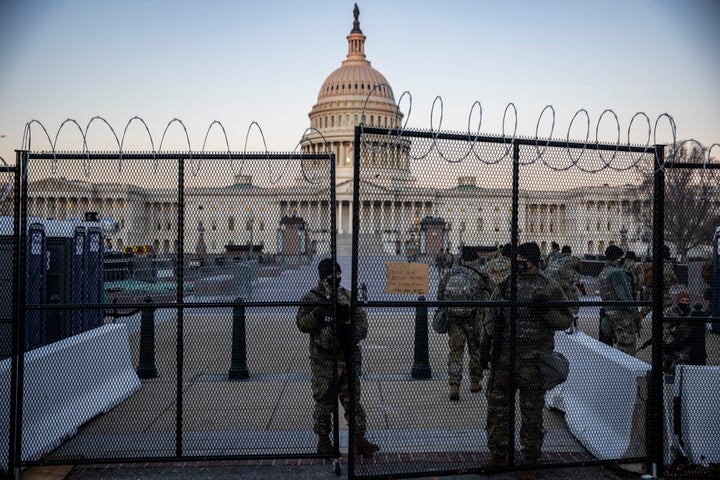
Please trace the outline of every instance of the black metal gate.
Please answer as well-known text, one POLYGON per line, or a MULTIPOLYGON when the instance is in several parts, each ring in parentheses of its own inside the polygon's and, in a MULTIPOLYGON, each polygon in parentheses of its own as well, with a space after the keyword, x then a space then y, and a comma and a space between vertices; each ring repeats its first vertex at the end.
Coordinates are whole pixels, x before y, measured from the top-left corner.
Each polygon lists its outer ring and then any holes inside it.
MULTIPOLYGON (((652 366, 635 380, 648 401, 637 403, 640 426, 620 453, 597 453, 574 434, 561 408, 545 408, 546 441, 537 465, 524 465, 518 450, 509 447, 507 470, 614 463, 663 465, 665 386, 663 380, 663 249, 666 239, 666 176, 682 169, 714 173, 715 165, 667 161, 664 146, 643 147, 356 127, 353 189, 337 195, 334 154, 160 153, 18 153, 16 166, 3 169, 15 180, 3 214, 12 227, 8 232, 11 312, 3 318, 6 361, 7 447, 9 472, 26 465, 218 459, 332 458, 338 474, 341 454, 347 453, 349 478, 394 478, 486 472, 489 455, 485 430, 487 373, 481 376, 482 392, 470 391, 467 369, 462 375, 458 401, 449 400, 448 341, 428 328, 435 310, 452 305, 436 298, 445 253, 496 256, 501 246, 510 244, 511 296, 509 302, 473 301, 466 306, 517 308, 515 249, 518 242, 536 241, 547 254, 554 239, 568 242, 582 259, 588 283, 598 273, 604 248, 612 242, 645 245, 653 280, 647 297, 623 305, 651 310, 638 341, 649 340, 637 357, 652 366), (362 344, 361 400, 367 423, 366 437, 382 449, 369 460, 357 454, 354 392, 345 420, 335 406, 332 455, 317 455, 311 416, 313 406, 306 338, 293 324, 302 294, 317 284, 317 261, 328 256, 351 274, 351 311, 365 310, 370 332, 362 344), (338 246, 336 215, 348 205, 350 246, 338 246), (651 217, 645 224, 635 216, 636 207, 651 217), (646 226, 628 231, 631 223, 646 226)), ((591 294, 568 305, 579 309, 579 330, 595 338, 600 308, 612 305, 591 294)), ((516 402, 509 401, 508 445, 516 445, 516 402)), ((708 352, 708 364, 717 364, 717 353, 708 352)))
POLYGON ((335 225, 335 158, 333 154, 202 152, 160 153, 37 153, 19 151, 15 168, 3 170, 15 175, 14 195, 5 201, 15 209, 3 219, 14 222, 6 233, 13 263, 2 270, 12 274, 12 314, 3 318, 3 341, 12 340, 12 350, 2 354, 11 371, 4 374, 8 403, 3 422, 7 472, 18 472, 21 466, 43 464, 135 462, 233 458, 248 459, 308 457, 339 458, 339 422, 334 418, 335 454, 317 454, 311 419, 312 405, 307 336, 298 331, 294 319, 303 293, 317 285, 317 264, 321 258, 336 258, 335 225))
MULTIPOLYGON (((573 253, 584 257, 584 272, 598 274, 605 247, 616 242, 627 251, 629 235, 645 241, 647 265, 652 265, 652 283, 647 286, 648 295, 625 305, 651 312, 637 341, 647 338, 651 348, 636 355, 651 365, 627 386, 642 393, 633 413, 639 433, 630 433, 624 449, 615 449, 611 437, 590 446, 568 426, 563 408, 544 408, 546 434, 542 454, 535 465, 524 464, 520 449, 520 413, 514 400, 509 399, 510 422, 506 468, 520 469, 601 464, 652 465, 663 470, 663 439, 667 439, 663 412, 668 393, 663 381, 663 271, 665 174, 679 168, 703 168, 704 163, 666 162, 664 146, 623 146, 422 131, 389 131, 385 129, 356 127, 353 209, 353 293, 366 288, 371 294, 357 305, 369 314, 371 331, 363 361, 363 405, 373 423, 368 432, 388 453, 370 461, 350 456, 350 471, 357 479, 492 472, 485 428, 486 395, 467 389, 475 376, 472 354, 463 374, 459 401, 448 400, 449 348, 444 336, 427 330, 434 311, 453 304, 436 299, 438 283, 447 269, 442 256, 448 252, 488 265, 498 257, 503 244, 510 246, 510 303, 474 302, 474 307, 510 307, 513 318, 517 313, 515 252, 517 244, 534 240, 548 255, 552 239, 572 243, 573 253), (632 223, 639 223, 638 207, 651 219, 644 231, 627 232, 632 223), (596 239, 615 240, 602 245, 596 239)), ((599 308, 618 305, 602 301, 594 291, 569 304, 579 310, 578 329, 586 339, 598 336, 599 308)), ((511 351, 522 349, 522 341, 513 337, 511 351)), ((603 430, 590 420, 586 430, 603 430)), ((594 392, 588 391, 584 400, 591 404, 594 392)), ((616 378, 612 385, 628 380, 616 378)), ((511 372, 511 385, 518 381, 511 372)))

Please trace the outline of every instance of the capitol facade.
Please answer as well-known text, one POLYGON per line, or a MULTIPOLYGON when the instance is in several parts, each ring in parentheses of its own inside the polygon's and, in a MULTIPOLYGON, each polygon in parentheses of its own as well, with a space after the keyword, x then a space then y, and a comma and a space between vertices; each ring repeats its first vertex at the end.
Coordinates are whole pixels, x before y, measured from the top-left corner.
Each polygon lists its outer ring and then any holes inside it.
MULTIPOLYGON (((302 233, 298 247, 302 251, 329 252, 330 237, 329 212, 335 208, 338 254, 349 254, 351 236, 355 234, 374 239, 376 253, 394 254, 419 233, 418 223, 442 217, 444 236, 441 246, 455 251, 459 245, 499 246, 510 240, 510 188, 485 188, 479 175, 470 171, 455 177, 452 184, 439 191, 417 183, 409 156, 410 140, 393 144, 391 154, 369 160, 362 168, 363 199, 359 209, 353 209, 353 150, 356 126, 391 128, 402 125, 403 117, 387 79, 365 58, 365 36, 362 32, 356 7, 352 29, 347 37, 348 57, 326 78, 311 109, 302 149, 304 153, 334 153, 336 173, 336 202, 330 206, 328 186, 293 184, 257 187, 251 172, 235 175, 233 183, 221 186, 196 186, 184 189, 184 249, 186 253, 222 254, 232 245, 254 245, 271 255, 288 247, 282 233, 287 226, 297 225, 302 233), (359 211, 361 232, 353 232, 353 210, 359 211), (395 188, 384 186, 378 178, 390 178, 395 188)), ((599 255, 609 244, 622 244, 642 255, 647 251, 650 233, 638 221, 637 211, 651 208, 651 199, 638 197, 636 185, 613 185, 579 186, 562 189, 528 189, 521 192, 518 215, 522 241, 537 241, 546 252, 551 242, 571 246, 577 255, 599 255)), ((176 189, 133 185, 129 183, 91 182, 50 175, 30 181, 27 212, 30 217, 49 219, 84 218, 85 212, 97 212, 112 227, 106 229, 106 248, 115 251, 148 244, 158 254, 176 254, 178 247, 178 197, 176 189)), ((13 207, 6 201, 1 208, 7 210, 13 207)))

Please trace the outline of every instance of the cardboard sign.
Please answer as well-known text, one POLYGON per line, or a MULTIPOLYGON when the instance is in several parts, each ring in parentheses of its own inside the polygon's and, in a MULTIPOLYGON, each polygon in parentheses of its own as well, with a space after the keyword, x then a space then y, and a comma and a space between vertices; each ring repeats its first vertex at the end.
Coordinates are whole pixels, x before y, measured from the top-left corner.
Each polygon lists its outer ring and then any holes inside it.
POLYGON ((386 262, 386 286, 385 293, 410 294, 427 294, 429 287, 429 265, 425 263, 386 262))

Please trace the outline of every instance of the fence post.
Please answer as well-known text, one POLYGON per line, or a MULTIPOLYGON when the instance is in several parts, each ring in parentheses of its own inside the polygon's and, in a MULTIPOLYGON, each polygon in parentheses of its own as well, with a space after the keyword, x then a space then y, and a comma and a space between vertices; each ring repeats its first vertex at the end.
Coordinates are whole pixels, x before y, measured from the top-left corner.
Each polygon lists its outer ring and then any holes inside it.
POLYGON ((230 380, 248 379, 249 375, 249 371, 246 360, 246 320, 245 309, 242 298, 239 297, 234 300, 236 304, 233 308, 232 342, 231 365, 228 374, 230 380))
POLYGON ((155 363, 155 309, 149 305, 153 302, 149 295, 145 297, 144 302, 148 305, 141 310, 140 343, 140 348, 139 361, 137 369, 138 376, 142 379, 148 379, 157 377, 157 369, 155 363))
POLYGON ((690 333, 688 341, 691 347, 690 352, 689 364, 694 365, 706 365, 706 350, 705 337, 706 323, 698 320, 699 317, 704 317, 706 316, 701 303, 696 303, 691 314, 694 320, 690 324, 690 333))
MULTIPOLYGON (((46 325, 46 334, 45 345, 60 341, 63 337, 64 329, 63 312, 58 309, 54 309, 49 312, 46 325)), ((57 295, 52 295, 50 299, 50 304, 55 305, 60 304, 60 297, 57 295)))
POLYGON ((431 378, 431 368, 429 362, 428 333, 428 315, 427 306, 424 305, 425 297, 419 295, 418 300, 420 303, 416 306, 415 323, 414 356, 414 362, 411 371, 411 377, 414 379, 427 379, 431 378))

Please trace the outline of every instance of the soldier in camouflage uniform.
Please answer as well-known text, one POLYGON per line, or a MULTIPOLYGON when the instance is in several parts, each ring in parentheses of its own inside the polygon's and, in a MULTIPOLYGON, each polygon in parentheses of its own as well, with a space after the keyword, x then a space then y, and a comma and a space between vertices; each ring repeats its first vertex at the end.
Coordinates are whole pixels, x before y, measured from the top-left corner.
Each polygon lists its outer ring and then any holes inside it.
MULTIPOLYGON (((547 276, 554 279, 559 283, 569 301, 578 301, 579 295, 576 286, 579 280, 579 272, 581 267, 581 263, 580 259, 572 255, 572 251, 570 245, 566 245, 562 247, 560 255, 551 261, 544 273, 547 276)), ((577 316, 580 307, 571 307, 574 316, 577 316)))
MULTIPOLYGON (((469 359, 470 391, 474 393, 481 391, 481 383, 483 376, 483 369, 487 367, 488 358, 483 358, 483 352, 481 348, 481 333, 484 309, 476 308, 467 316, 454 315, 448 309, 448 337, 449 345, 448 368, 450 391, 450 400, 455 401, 460 400, 459 391, 462 379, 465 345, 467 344, 469 359)), ((449 270, 439 283, 437 297, 439 301, 446 300, 446 290, 449 279, 456 269, 463 269, 468 273, 475 283, 475 291, 483 297, 469 299, 465 301, 479 301, 488 300, 493 287, 491 282, 485 274, 472 267, 473 260, 472 256, 473 252, 469 249, 463 249, 460 264, 456 267, 449 270)))
MULTIPOLYGON (((625 254, 621 248, 611 244, 605 251, 606 263, 598 278, 601 300, 611 302, 633 302, 629 278, 621 267, 625 254)), ((613 343, 616 348, 630 355, 634 355, 636 351, 637 331, 636 317, 638 313, 636 307, 608 306, 605 310, 605 317, 601 317, 601 330, 605 329, 614 332, 613 343)))
POLYGON ((494 285, 498 285, 508 277, 510 273, 511 261, 510 257, 511 245, 508 243, 499 250, 493 253, 488 261, 482 267, 481 271, 487 275, 492 281, 494 285))
MULTIPOLYGON (((520 438, 524 464, 535 464, 540 457, 544 438, 543 418, 544 396, 538 358, 542 353, 554 350, 554 332, 568 328, 572 321, 572 311, 567 307, 549 307, 548 301, 568 301, 560 285, 540 272, 541 253, 537 244, 533 242, 520 245, 517 249, 518 274, 517 283, 517 302, 534 302, 533 306, 517 307, 515 372, 522 420, 520 438)), ((486 427, 489 447, 492 457, 486 466, 493 467, 507 465, 508 439, 509 403, 516 395, 510 388, 510 307, 490 308, 484 324, 483 334, 490 338, 492 346, 490 377, 487 392, 488 406, 486 427)), ((501 301, 510 299, 510 279, 506 279, 494 292, 491 299, 501 301)), ((517 473, 520 478, 534 478, 536 471, 525 471, 517 473)))
MULTIPOLYGON (((638 300, 643 300, 643 293, 645 275, 643 265, 637 262, 636 254, 632 251, 627 251, 625 254, 625 258, 623 264, 623 268, 629 280, 633 299, 638 300)), ((639 333, 642 327, 642 321, 647 314, 651 311, 651 306, 642 308, 634 314, 636 329, 639 333)))
POLYGON ((361 352, 358 342, 367 337, 368 325, 366 313, 360 308, 356 309, 351 332, 349 318, 351 293, 340 285, 341 277, 340 267, 336 262, 334 273, 332 259, 326 258, 318 263, 319 284, 303 296, 301 301, 313 304, 300 306, 296 316, 296 323, 299 330, 310 335, 309 349, 312 378, 311 382, 313 398, 315 402, 313 413, 314 432, 318 435, 317 452, 321 454, 331 454, 335 452, 329 437, 331 430, 331 416, 336 400, 333 394, 333 357, 337 351, 338 388, 337 394, 345 412, 346 421, 350 407, 348 362, 350 354, 355 363, 353 380, 355 403, 355 447, 358 454, 367 457, 380 449, 365 438, 366 426, 366 414, 360 402, 361 388, 358 374, 361 370, 361 352), (337 343, 333 344, 333 323, 332 297, 333 281, 337 286, 336 308, 337 314, 337 343))
MULTIPOLYGON (((691 325, 687 322, 663 322, 663 369, 666 374, 674 375, 675 369, 677 365, 690 363, 691 344, 690 345, 691 325)), ((691 312, 691 294, 687 291, 681 291, 676 296, 675 304, 664 312, 664 316, 681 317, 688 317, 691 312)))
POLYGON ((627 251, 625 255, 625 260, 623 266, 629 277, 631 282, 631 290, 634 298, 638 300, 642 297, 640 295, 644 282, 644 272, 642 264, 638 263, 636 255, 633 251, 627 251))
POLYGON ((559 244, 553 241, 551 244, 551 250, 548 254, 544 261, 541 265, 541 269, 545 269, 558 257, 559 257, 561 252, 559 244))

